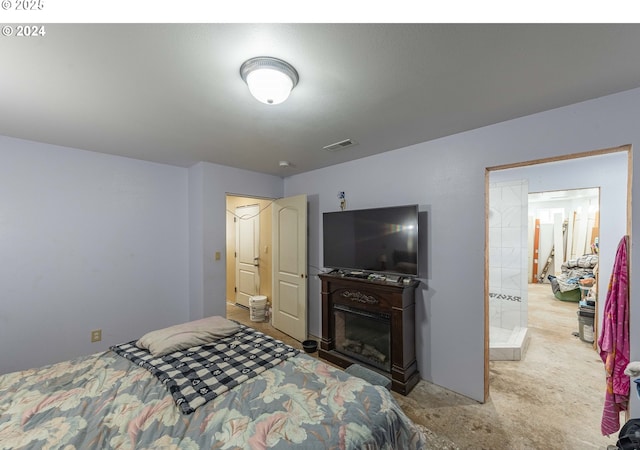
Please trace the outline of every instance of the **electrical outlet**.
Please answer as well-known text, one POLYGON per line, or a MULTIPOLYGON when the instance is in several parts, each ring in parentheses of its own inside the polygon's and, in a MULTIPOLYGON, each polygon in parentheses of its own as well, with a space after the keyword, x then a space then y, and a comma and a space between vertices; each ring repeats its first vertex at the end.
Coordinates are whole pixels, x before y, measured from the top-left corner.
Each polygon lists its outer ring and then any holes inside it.
POLYGON ((92 330, 91 333, 91 342, 97 342, 101 341, 102 338, 101 333, 102 335, 102 330, 100 329, 96 329, 98 330, 92 330))

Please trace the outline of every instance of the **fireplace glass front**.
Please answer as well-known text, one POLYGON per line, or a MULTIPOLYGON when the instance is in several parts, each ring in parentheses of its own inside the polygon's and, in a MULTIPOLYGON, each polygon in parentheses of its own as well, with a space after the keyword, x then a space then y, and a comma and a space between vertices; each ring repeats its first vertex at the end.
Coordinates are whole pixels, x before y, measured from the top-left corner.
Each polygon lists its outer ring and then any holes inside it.
POLYGON ((335 329, 334 334, 335 350, 359 361, 389 373, 391 372, 391 361, 390 318, 389 314, 368 312, 342 305, 334 305, 333 309, 335 320, 335 329))

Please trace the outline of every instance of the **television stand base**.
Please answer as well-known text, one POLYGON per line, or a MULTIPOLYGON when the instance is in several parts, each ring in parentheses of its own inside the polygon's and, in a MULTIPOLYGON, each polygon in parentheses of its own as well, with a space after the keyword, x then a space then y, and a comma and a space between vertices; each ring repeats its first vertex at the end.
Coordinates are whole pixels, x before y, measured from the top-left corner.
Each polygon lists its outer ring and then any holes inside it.
POLYGON ((390 348, 390 372, 384 371, 385 376, 391 379, 392 390, 406 396, 420 379, 416 358, 415 307, 415 290, 420 283, 404 276, 402 282, 392 283, 388 281, 368 280, 320 273, 322 302, 322 338, 320 343, 318 356, 345 369, 355 363, 366 366, 374 371, 383 372, 374 365, 369 365, 364 358, 355 359, 336 348, 336 340, 344 338, 337 323, 339 315, 335 313, 348 308, 375 315, 385 314, 389 316, 390 348), (411 280, 406 285, 404 279, 411 280))

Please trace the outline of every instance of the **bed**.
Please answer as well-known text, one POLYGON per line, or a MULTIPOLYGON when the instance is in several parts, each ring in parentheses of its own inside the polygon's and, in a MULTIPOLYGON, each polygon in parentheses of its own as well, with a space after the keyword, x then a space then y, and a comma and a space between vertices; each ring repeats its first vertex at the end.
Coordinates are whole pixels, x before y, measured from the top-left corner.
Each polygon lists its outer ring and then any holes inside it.
POLYGON ((0 376, 0 449, 264 449, 326 449, 425 449, 426 435, 403 412, 389 392, 322 362, 240 323, 240 331, 204 344, 179 349, 159 356, 136 345, 140 340, 121 344, 106 351, 47 366, 0 376), (220 377, 211 376, 205 396, 180 388, 182 382, 160 377, 162 365, 181 365, 183 358, 199 359, 200 367, 185 373, 196 391, 206 391, 200 388, 205 366, 212 373, 227 364, 220 377), (268 342, 280 358, 269 362, 255 353, 258 347, 266 347, 268 342), (239 361, 243 358, 255 365, 246 369, 239 361), (131 346, 138 356, 123 354, 131 346), (232 383, 221 387, 221 377, 232 383), (244 342, 239 335, 250 336, 244 342))

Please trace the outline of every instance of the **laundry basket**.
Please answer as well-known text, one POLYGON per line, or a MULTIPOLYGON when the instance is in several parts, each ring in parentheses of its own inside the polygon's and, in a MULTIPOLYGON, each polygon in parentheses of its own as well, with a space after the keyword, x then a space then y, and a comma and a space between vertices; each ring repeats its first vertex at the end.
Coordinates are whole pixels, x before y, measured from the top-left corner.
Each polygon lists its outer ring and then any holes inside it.
POLYGON ((266 317, 267 297, 262 295, 248 297, 249 298, 250 320, 254 322, 264 322, 266 317))

